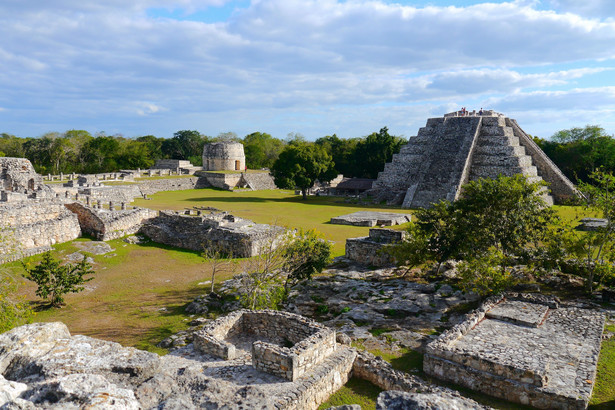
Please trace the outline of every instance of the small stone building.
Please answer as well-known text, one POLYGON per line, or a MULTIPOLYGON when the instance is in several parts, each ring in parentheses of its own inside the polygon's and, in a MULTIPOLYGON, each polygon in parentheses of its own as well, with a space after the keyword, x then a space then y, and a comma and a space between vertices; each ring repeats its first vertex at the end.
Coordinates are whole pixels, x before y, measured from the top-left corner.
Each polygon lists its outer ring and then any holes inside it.
POLYGON ((245 168, 245 157, 243 144, 233 141, 220 141, 204 145, 203 154, 203 171, 243 171, 245 168))
POLYGON ((48 187, 43 184, 42 177, 36 173, 31 163, 28 159, 22 158, 2 157, 0 160, 0 185, 1 201, 5 202, 8 201, 23 200, 35 198, 52 198, 56 196, 48 187))

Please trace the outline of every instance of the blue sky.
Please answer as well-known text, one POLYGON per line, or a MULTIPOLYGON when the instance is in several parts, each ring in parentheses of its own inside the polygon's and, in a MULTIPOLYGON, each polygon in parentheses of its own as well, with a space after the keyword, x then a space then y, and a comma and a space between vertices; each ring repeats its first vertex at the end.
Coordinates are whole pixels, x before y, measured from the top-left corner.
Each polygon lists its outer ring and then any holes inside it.
POLYGON ((615 134, 615 2, 608 0, 427 1, 301 0, 113 0, 85 2, 81 0, 5 0, 0 3, 0 131, 25 137, 76 129, 135 137, 150 134, 165 138, 182 129, 194 129, 211 136, 227 131, 242 136, 258 130, 284 139, 289 133, 301 133, 311 140, 334 133, 342 137, 360 137, 388 126, 392 134, 414 136, 427 119, 465 106, 469 109, 491 108, 517 119, 526 132, 546 138, 561 129, 595 123, 615 134))

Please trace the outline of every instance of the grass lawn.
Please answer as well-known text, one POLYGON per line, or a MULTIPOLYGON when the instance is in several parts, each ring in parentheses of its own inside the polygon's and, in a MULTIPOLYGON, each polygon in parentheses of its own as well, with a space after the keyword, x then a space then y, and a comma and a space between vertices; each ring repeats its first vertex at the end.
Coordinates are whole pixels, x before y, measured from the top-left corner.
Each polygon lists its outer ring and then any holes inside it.
MULTIPOLYGON (((344 255, 344 251, 346 238, 353 237, 368 236, 369 227, 329 224, 329 220, 333 217, 364 210, 392 212, 399 213, 412 213, 405 209, 372 206, 368 207, 357 204, 347 203, 344 198, 320 196, 311 196, 304 200, 293 192, 281 190, 255 191, 248 190, 232 191, 209 189, 192 190, 160 192, 151 196, 151 200, 137 198, 132 204, 158 210, 170 209, 179 210, 196 206, 214 207, 231 213, 242 218, 249 219, 257 223, 276 224, 292 228, 315 229, 323 234, 327 240, 332 241, 334 245, 333 250, 334 256, 344 255)), ((404 225, 393 228, 401 229, 404 225)))

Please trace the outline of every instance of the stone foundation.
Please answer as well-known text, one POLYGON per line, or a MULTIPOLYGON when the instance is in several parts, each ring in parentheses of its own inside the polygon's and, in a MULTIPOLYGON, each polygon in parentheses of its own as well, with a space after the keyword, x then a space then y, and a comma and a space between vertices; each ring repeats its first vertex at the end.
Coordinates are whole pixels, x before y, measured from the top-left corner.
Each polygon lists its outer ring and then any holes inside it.
POLYGON ((143 225, 141 232, 156 242, 197 251, 202 251, 204 245, 210 244, 218 249, 224 254, 231 254, 235 257, 250 257, 258 254, 263 246, 267 246, 272 241, 276 241, 278 235, 282 233, 283 228, 262 224, 256 224, 251 221, 241 219, 225 213, 212 214, 204 216, 196 216, 184 215, 169 211, 161 211, 158 217, 149 220, 143 225))
POLYGON ((200 331, 195 334, 194 341, 196 348, 205 353, 217 356, 226 360, 235 359, 242 352, 232 343, 233 337, 247 335, 254 340, 251 346, 252 363, 255 368, 284 378, 293 381, 300 377, 333 353, 336 348, 335 331, 304 317, 289 313, 269 310, 255 311, 241 310, 208 324, 200 331))
POLYGON ((450 329, 429 345, 424 360, 425 373, 507 400, 546 409, 585 409, 592 393, 605 318, 603 313, 594 310, 559 306, 557 300, 520 294, 509 294, 488 299, 479 309, 468 315, 466 321, 450 329))
POLYGON ((337 224, 372 227, 377 226, 391 226, 410 222, 411 218, 411 214, 403 214, 382 212, 362 211, 331 218, 330 223, 333 224, 337 224))

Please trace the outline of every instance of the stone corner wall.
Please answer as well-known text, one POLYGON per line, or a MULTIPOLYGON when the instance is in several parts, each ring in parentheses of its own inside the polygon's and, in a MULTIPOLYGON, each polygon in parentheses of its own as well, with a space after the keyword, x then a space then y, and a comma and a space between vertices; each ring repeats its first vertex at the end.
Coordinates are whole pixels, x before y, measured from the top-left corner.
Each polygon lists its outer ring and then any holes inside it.
POLYGON ((82 231, 91 235, 98 240, 106 241, 119 238, 136 233, 140 230, 145 221, 156 216, 158 212, 145 208, 135 208, 127 210, 121 210, 113 211, 93 208, 78 202, 64 204, 68 209, 76 215, 79 221, 82 231))

